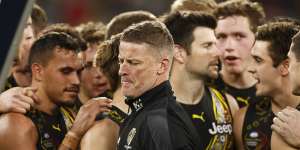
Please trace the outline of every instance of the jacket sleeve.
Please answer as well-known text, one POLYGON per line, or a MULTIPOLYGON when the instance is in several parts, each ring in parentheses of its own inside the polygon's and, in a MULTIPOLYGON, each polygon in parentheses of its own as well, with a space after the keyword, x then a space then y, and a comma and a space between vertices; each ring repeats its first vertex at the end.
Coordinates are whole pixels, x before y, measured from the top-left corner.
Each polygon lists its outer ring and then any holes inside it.
POLYGON ((150 116, 149 114, 146 119, 145 136, 146 141, 144 141, 144 146, 145 150, 173 150, 172 143, 171 145, 170 131, 168 127, 168 124, 167 119, 165 114, 167 114, 162 110, 157 110, 159 111, 151 112, 150 116))

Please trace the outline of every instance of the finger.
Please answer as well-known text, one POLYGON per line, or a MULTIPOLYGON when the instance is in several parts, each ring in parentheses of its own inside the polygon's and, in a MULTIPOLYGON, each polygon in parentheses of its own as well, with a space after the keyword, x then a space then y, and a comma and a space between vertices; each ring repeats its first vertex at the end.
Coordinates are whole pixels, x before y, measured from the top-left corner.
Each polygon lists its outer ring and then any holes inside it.
POLYGON ((13 109, 12 107, 12 112, 20 113, 24 114, 28 111, 27 110, 21 107, 14 107, 13 109))
POLYGON ((297 111, 298 110, 292 107, 288 106, 287 106, 285 109, 297 111))
POLYGON ((282 111, 284 115, 285 115, 289 118, 289 122, 292 121, 293 121, 298 118, 296 117, 299 115, 300 115, 298 110, 297 110, 293 108, 288 108, 290 109, 285 109, 282 111))
POLYGON ((278 119, 282 120, 284 122, 288 122, 290 118, 288 115, 288 114, 282 112, 278 112, 276 115, 278 119))
POLYGON ((112 102, 110 101, 97 101, 98 106, 101 107, 107 107, 111 108, 112 106, 112 102))
POLYGON ((97 98, 92 98, 92 100, 96 100, 107 101, 112 102, 112 100, 106 97, 95 97, 97 98))
POLYGON ((27 87, 23 89, 31 91, 35 93, 37 91, 37 87, 27 87))
POLYGON ((27 103, 32 106, 34 105, 34 100, 30 97, 22 95, 19 95, 19 99, 24 102, 27 103))
POLYGON ((278 117, 274 117, 273 121, 273 125, 274 124, 280 127, 284 126, 285 123, 280 119, 278 117))
POLYGON ((16 99, 13 99, 13 102, 18 102, 18 101, 29 104, 31 106, 35 105, 34 104, 34 102, 30 97, 22 95, 18 94, 20 95, 15 95, 14 98, 16 99))
POLYGON ((30 97, 33 101, 34 103, 39 104, 39 102, 40 102, 38 97, 35 92, 36 91, 28 90, 25 96, 26 96, 30 97))
POLYGON ((110 112, 110 109, 103 107, 98 109, 96 114, 98 114, 106 112, 110 112))
POLYGON ((15 101, 14 104, 15 102, 15 106, 12 107, 18 107, 23 108, 27 110, 30 110, 30 104, 22 101, 15 101))
POLYGON ((291 108, 286 108, 282 110, 282 114, 283 113, 288 115, 296 112, 297 110, 293 108, 289 107, 291 108))
POLYGON ((271 127, 272 130, 276 132, 280 135, 282 136, 283 135, 283 131, 280 127, 275 124, 272 124, 271 127))

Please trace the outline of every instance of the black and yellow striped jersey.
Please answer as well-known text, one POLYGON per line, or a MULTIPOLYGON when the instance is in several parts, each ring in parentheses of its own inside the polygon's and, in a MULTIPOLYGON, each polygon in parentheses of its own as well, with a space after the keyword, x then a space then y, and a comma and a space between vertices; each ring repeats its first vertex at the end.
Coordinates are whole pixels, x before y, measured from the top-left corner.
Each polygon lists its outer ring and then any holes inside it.
POLYGON ((191 105, 183 104, 182 105, 186 111, 189 115, 200 136, 202 140, 201 143, 206 150, 216 149, 219 150, 227 150, 233 148, 233 135, 232 130, 233 119, 231 114, 229 105, 225 96, 215 89, 210 87, 206 87, 205 92, 201 100, 198 104, 191 105))

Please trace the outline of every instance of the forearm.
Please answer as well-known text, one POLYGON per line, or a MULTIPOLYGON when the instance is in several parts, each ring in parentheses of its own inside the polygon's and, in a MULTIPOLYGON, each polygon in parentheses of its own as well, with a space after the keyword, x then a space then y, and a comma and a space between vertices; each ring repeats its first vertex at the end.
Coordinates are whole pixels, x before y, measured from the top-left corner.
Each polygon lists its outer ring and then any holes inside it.
POLYGON ((78 144, 79 146, 80 140, 81 138, 78 136, 73 132, 69 131, 65 136, 65 137, 62 142, 60 146, 59 145, 59 150, 77 150, 78 148, 78 144))

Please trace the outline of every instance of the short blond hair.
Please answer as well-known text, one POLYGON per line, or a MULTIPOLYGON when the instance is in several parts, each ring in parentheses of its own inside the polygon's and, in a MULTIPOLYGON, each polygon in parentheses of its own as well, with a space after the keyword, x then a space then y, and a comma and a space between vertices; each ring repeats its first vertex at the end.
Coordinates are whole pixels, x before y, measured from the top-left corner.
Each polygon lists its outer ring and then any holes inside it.
POLYGON ((158 51, 159 53, 163 52, 167 52, 169 54, 167 55, 172 54, 174 45, 174 42, 172 37, 169 31, 166 26, 162 23, 158 21, 146 21, 136 24, 135 24, 124 30, 120 41, 130 42, 139 44, 143 44, 143 43, 147 44, 158 51))

